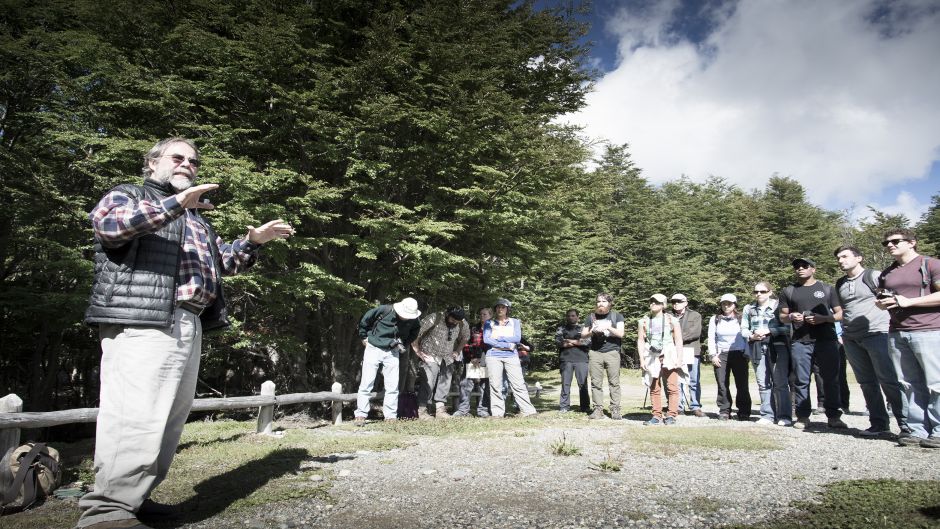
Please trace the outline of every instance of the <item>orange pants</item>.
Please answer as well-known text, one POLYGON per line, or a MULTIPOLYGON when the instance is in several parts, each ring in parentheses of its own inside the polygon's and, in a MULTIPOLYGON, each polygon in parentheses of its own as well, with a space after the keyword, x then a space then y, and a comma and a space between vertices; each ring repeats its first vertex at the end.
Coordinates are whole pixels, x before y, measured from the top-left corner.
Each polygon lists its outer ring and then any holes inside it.
POLYGON ((660 376, 654 379, 650 387, 653 417, 662 418, 662 378, 666 378, 668 417, 675 417, 678 415, 679 395, 679 386, 678 384, 680 371, 678 369, 668 370, 664 368, 660 371, 660 376))

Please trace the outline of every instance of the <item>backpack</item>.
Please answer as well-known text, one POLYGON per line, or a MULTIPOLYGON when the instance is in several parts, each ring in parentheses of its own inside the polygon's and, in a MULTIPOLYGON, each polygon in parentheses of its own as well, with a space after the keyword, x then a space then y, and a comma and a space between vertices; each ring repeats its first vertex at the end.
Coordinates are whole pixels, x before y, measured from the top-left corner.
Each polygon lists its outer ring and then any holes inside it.
POLYGON ((41 443, 27 443, 8 451, 0 461, 0 514, 16 513, 29 508, 52 493, 61 483, 62 477, 59 452, 41 443))
MULTIPOLYGON (((871 274, 877 271, 866 269, 863 273, 861 278, 863 283, 870 289, 873 294, 877 294, 877 290, 881 287, 878 286, 882 283, 882 277, 880 272, 877 273, 877 283, 871 274)), ((837 280, 835 287, 838 292, 848 279, 846 275, 837 280)))

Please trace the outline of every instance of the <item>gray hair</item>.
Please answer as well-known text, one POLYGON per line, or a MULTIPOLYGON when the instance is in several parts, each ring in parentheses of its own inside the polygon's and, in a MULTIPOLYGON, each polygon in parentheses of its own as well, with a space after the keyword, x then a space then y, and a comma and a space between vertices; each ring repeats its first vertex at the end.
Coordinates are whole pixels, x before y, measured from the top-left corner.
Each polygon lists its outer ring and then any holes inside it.
POLYGON ((170 137, 162 140, 156 143, 143 158, 142 176, 146 179, 152 175, 153 171, 150 167, 149 162, 157 159, 161 157, 169 145, 175 143, 183 143, 187 145, 195 151, 197 157, 199 157, 199 150, 193 141, 186 138, 178 137, 170 137))

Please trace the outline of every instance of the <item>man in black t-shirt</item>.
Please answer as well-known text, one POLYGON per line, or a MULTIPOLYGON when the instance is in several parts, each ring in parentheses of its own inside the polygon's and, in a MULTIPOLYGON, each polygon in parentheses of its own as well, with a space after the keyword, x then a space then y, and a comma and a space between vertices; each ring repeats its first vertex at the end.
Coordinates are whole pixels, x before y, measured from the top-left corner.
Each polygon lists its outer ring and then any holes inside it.
POLYGON ((572 378, 576 378, 579 389, 579 404, 581 412, 587 412, 590 408, 590 400, 587 383, 588 371, 588 349, 585 338, 582 338, 582 326, 579 322, 579 312, 575 309, 569 309, 566 314, 566 321, 558 327, 555 336, 555 341, 559 348, 560 369, 562 381, 559 404, 559 411, 564 412, 569 411, 570 403, 570 390, 572 378))
POLYGON ((839 369, 840 357, 835 322, 842 320, 842 308, 835 289, 829 285, 815 279, 815 262, 807 258, 796 258, 792 262, 796 281, 794 285, 782 289, 779 300, 780 322, 793 324, 791 367, 795 375, 795 398, 797 419, 794 428, 803 429, 808 425, 811 411, 808 391, 814 356, 819 367, 826 397, 825 409, 829 427, 843 429, 848 427, 840 418, 842 413, 839 386, 839 369))
POLYGON ((607 377, 610 396, 610 412, 612 420, 622 419, 620 404, 621 396, 619 379, 620 375, 620 354, 622 339, 624 332, 624 317, 611 309, 613 297, 606 293, 599 293, 596 298, 596 310, 585 319, 582 337, 591 339, 589 355, 589 369, 591 378, 593 411, 589 418, 600 419, 604 417, 603 408, 604 397, 602 389, 605 372, 607 377))

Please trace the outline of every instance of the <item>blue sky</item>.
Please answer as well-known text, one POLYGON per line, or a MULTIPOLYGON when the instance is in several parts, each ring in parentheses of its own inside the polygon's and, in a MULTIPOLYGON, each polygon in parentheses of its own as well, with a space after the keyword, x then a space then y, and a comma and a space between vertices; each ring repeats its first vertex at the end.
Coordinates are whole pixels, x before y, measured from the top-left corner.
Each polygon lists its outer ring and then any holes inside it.
MULTIPOLYGON (((802 182, 811 200, 827 208, 852 210, 854 218, 865 217, 869 205, 889 213, 904 213, 915 222, 940 190, 940 73, 935 57, 940 47, 940 2, 933 0, 631 0, 625 1, 595 0, 584 19, 591 24, 592 64, 602 72, 584 110, 566 119, 583 127, 587 139, 629 144, 635 162, 651 182, 659 183, 685 175, 700 181, 711 175, 721 176, 745 189, 762 188, 771 175, 789 176, 802 182)), ((540 0, 537 7, 567 5, 565 0, 540 0)))

